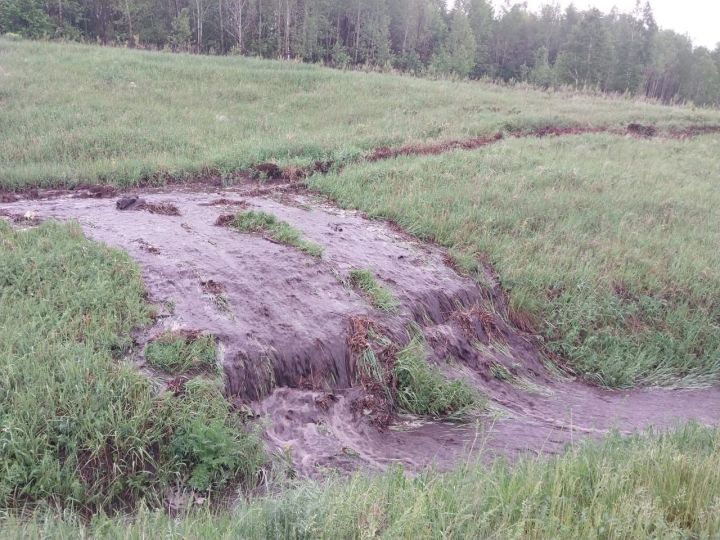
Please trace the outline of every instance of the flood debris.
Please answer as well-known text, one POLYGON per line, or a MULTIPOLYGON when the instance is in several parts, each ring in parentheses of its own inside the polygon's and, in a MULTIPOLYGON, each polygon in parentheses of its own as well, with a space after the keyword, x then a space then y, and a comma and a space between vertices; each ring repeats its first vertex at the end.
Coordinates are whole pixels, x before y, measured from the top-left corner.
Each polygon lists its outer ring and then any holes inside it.
POLYGON ((649 138, 653 137, 657 135, 657 127, 650 125, 645 125, 638 123, 631 123, 627 125, 627 130, 629 134, 641 137, 649 138))
POLYGON ((174 204, 165 202, 156 202, 158 203, 149 202, 136 196, 124 196, 116 201, 116 209, 121 211, 128 210, 142 210, 150 213, 171 216, 180 216, 180 211, 174 204))
POLYGON ((157 255, 161 253, 159 249, 157 247, 153 246, 144 240, 142 239, 135 240, 139 245, 141 249, 145 251, 154 255, 157 255))
POLYGON ((143 200, 136 196, 124 196, 116 201, 116 210, 123 210, 136 209, 139 205, 145 204, 143 200))
POLYGON ((255 178, 271 180, 279 180, 283 178, 283 169, 275 163, 267 162, 258 164, 253 167, 255 178))
POLYGON ((245 208, 248 206, 246 201, 242 199, 236 199, 220 198, 214 200, 207 203, 202 203, 203 206, 232 206, 241 208, 245 208))

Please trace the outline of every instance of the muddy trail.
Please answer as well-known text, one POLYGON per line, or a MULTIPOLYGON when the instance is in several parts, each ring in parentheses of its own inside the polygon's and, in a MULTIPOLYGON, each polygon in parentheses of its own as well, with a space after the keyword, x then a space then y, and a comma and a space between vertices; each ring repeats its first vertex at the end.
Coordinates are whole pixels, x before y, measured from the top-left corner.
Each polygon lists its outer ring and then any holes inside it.
POLYGON ((77 220, 90 238, 127 251, 140 265, 150 300, 160 308, 156 324, 136 337, 135 361, 163 388, 177 385, 177 379, 149 368, 142 356, 143 346, 167 331, 199 331, 216 336, 228 397, 241 414, 254 413, 265 426, 265 440, 272 451, 291 455, 297 472, 316 477, 329 470, 382 469, 397 462, 414 471, 432 464, 444 469, 478 451, 486 457, 554 453, 585 437, 598 437, 614 428, 626 434, 652 426, 662 430, 688 418, 713 426, 720 418, 720 389, 606 391, 562 375, 548 364, 537 338, 511 325, 504 293, 491 268, 486 267, 487 287, 457 273, 443 249, 419 242, 388 223, 368 220, 357 212, 342 210, 293 183, 269 187, 249 184, 228 189, 188 187, 125 193, 123 197, 80 197, 70 194, 0 203, 0 214, 20 227, 33 226, 46 219, 77 220), (358 358, 370 326, 397 349, 408 342, 410 325, 424 334, 428 359, 449 378, 463 379, 488 400, 484 412, 463 423, 405 415, 392 408, 385 419, 374 405, 372 392, 359 377, 358 358), (266 212, 294 227, 304 239, 322 247, 322 256, 312 256, 263 232, 244 233, 232 227, 230 215, 249 210, 266 212), (367 294, 352 287, 349 276, 352 269, 368 269, 397 299, 397 310, 389 313, 374 307, 367 294))

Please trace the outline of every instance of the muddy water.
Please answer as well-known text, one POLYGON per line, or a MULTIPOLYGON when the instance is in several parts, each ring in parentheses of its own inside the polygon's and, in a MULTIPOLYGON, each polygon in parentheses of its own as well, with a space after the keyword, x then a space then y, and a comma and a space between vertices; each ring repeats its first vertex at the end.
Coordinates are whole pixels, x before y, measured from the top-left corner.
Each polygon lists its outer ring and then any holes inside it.
POLYGON ((165 330, 201 330, 217 335, 228 395, 236 403, 247 403, 266 420, 266 442, 271 449, 291 453, 298 471, 309 476, 322 475, 327 469, 383 468, 398 462, 413 470, 432 464, 446 468, 474 452, 511 457, 524 453, 553 453, 582 438, 600 436, 612 428, 627 433, 653 426, 662 429, 689 418, 713 426, 720 418, 720 389, 606 391, 560 377, 547 370, 535 338, 519 331, 506 322, 504 298, 497 285, 483 289, 448 266, 442 249, 415 241, 387 224, 363 218, 360 214, 335 208, 321 200, 294 190, 262 190, 249 186, 223 190, 184 188, 138 194, 147 204, 121 211, 116 208, 116 198, 84 198, 58 193, 49 198, 0 204, 0 212, 22 226, 46 219, 77 220, 89 237, 127 251, 140 264, 150 299, 162 308, 157 324, 137 338, 139 346, 165 330), (423 330, 431 349, 431 358, 451 377, 463 378, 487 397, 492 412, 472 423, 460 424, 400 416, 388 429, 376 429, 353 404, 363 392, 355 382, 354 354, 348 345, 349 319, 358 315, 372 319, 400 344, 407 339, 407 325, 412 322, 423 330), (293 225, 308 239, 325 248, 320 259, 254 234, 244 234, 215 224, 218 217, 241 208, 264 210, 293 225), (399 299, 400 311, 390 316, 373 308, 367 298, 346 285, 351 268, 368 268, 399 299), (153 213, 147 208, 169 208, 173 204, 180 215, 153 213))

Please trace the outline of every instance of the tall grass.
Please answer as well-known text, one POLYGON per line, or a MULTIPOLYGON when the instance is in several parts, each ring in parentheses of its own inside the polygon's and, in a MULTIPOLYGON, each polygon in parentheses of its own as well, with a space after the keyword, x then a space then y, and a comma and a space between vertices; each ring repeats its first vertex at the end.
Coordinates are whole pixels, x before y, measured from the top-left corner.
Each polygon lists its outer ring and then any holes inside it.
POLYGON ((132 184, 140 180, 194 174, 212 168, 224 173, 264 161, 307 162, 318 159, 346 159, 377 146, 462 137, 556 124, 622 125, 631 122, 656 123, 661 126, 695 123, 720 123, 720 113, 563 92, 551 93, 527 89, 516 89, 475 82, 430 81, 400 76, 337 71, 304 64, 235 57, 210 57, 108 48, 88 45, 0 40, 0 187, 101 182, 132 184))
POLYGON ((43 504, 78 510, 101 510, 133 509, 141 500, 151 505, 160 504, 168 490, 188 485, 201 490, 223 488, 231 478, 252 482, 264 459, 261 442, 241 424, 224 399, 222 385, 203 379, 190 380, 180 394, 156 392, 150 381, 120 359, 130 346, 132 329, 150 322, 139 271, 128 255, 86 240, 77 224, 58 225, 50 222, 32 230, 13 230, 0 219, 0 427, 0 507, 7 509, 43 504))
POLYGON ((605 385, 619 387, 641 384, 688 385, 716 383, 720 372, 720 251, 720 232, 710 224, 720 221, 720 197, 715 180, 720 177, 720 136, 708 136, 689 141, 629 139, 607 135, 588 135, 556 139, 511 140, 477 151, 461 151, 441 156, 406 158, 348 167, 339 173, 313 177, 311 183, 344 205, 360 208, 371 215, 394 219, 414 235, 439 241, 457 253, 468 255, 488 254, 510 296, 513 313, 533 322, 552 350, 569 359, 571 367, 605 385))
POLYGON ((396 469, 379 476, 356 475, 348 479, 331 479, 322 483, 303 481, 295 488, 275 496, 240 502, 234 512, 217 514, 200 511, 181 519, 173 519, 162 513, 142 512, 133 518, 121 520, 98 516, 88 525, 81 525, 71 516, 58 517, 39 515, 28 523, 5 520, 3 534, 37 537, 74 538, 80 534, 113 538, 348 538, 429 539, 433 538, 572 539, 717 538, 720 533, 720 436, 717 431, 690 425, 669 435, 622 438, 614 435, 601 443, 587 443, 561 456, 548 459, 526 459, 514 464, 472 462, 446 474, 430 472, 411 478, 396 469))

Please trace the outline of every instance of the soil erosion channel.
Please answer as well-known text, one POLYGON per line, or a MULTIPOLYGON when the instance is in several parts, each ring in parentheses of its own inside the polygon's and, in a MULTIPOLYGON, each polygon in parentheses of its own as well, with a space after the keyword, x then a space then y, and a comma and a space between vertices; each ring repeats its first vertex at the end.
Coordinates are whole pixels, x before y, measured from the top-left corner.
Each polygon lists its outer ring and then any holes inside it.
POLYGON ((142 198, 136 202, 114 198, 83 198, 71 193, 35 200, 21 200, 0 205, 0 213, 24 226, 46 219, 77 220, 89 237, 126 251, 139 262, 151 301, 164 307, 154 326, 138 337, 137 362, 162 385, 171 383, 171 377, 152 370, 142 360, 143 345, 166 331, 201 331, 216 336, 229 399, 239 407, 247 405, 266 422, 265 439, 271 451, 289 452, 299 473, 315 477, 328 469, 384 468, 397 461, 413 471, 433 463, 446 468, 474 451, 512 458, 523 452, 552 453, 585 436, 598 436, 614 428, 626 433, 652 426, 662 429, 687 418, 714 425, 720 417, 720 389, 606 391, 562 376, 547 368, 538 340, 509 324, 504 295, 491 268, 486 268, 487 286, 456 273, 443 250, 417 241, 386 223, 367 220, 359 213, 337 209, 321 199, 294 189, 261 190, 248 185, 236 188, 199 191, 191 187, 126 194, 142 198), (379 422, 358 375, 359 343, 368 338, 357 329, 371 329, 398 348, 409 342, 409 326, 424 334, 428 359, 449 378, 463 379, 487 400, 486 411, 471 422, 462 423, 393 414, 391 422, 379 422), (228 225, 229 215, 248 211, 265 212, 296 229, 304 241, 322 247, 321 257, 264 233, 246 233, 228 225), (351 271, 367 270, 396 298, 397 308, 381 310, 364 291, 351 287, 351 271))

